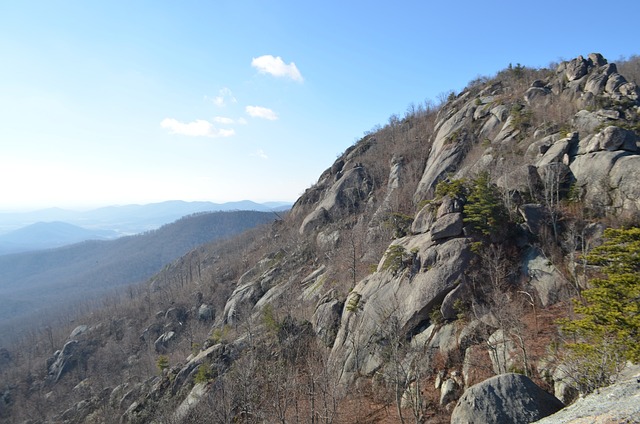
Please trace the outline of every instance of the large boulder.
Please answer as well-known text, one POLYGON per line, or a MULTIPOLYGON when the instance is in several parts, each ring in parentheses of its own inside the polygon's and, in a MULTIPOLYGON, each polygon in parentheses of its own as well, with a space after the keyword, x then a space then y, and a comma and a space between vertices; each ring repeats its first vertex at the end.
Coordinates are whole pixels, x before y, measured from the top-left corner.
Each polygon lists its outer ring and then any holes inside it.
POLYGON ((612 202, 617 211, 635 215, 640 213, 640 175, 640 155, 623 156, 616 161, 609 174, 609 183, 613 190, 612 202))
MULTIPOLYGON (((501 175, 496 181, 496 185, 503 190, 512 192, 517 191, 521 193, 529 193, 541 184, 540 177, 535 166, 531 165, 522 165, 511 171, 508 171, 501 175)), ((546 146, 547 150, 550 146, 546 146)))
POLYGON ((202 321, 209 321, 213 319, 215 315, 215 311, 213 307, 213 306, 206 304, 201 304, 199 308, 198 309, 198 319, 202 321))
POLYGON ((240 285, 235 289, 225 305, 224 312, 224 324, 235 324, 250 314, 252 309, 265 293, 259 281, 250 281, 240 285))
POLYGON ((572 120, 572 126, 576 128, 581 134, 588 134, 593 132, 596 128, 602 124, 603 120, 602 116, 595 112, 591 112, 585 109, 582 109, 576 113, 572 120))
POLYGON ((551 415, 564 407, 561 401, 543 390, 530 379, 524 375, 509 373, 493 377, 473 386, 466 391, 459 400, 452 414, 451 419, 452 424, 490 423, 495 424, 517 424, 530 423, 551 415))
POLYGON ((210 388, 205 382, 199 382, 201 383, 196 383, 190 392, 180 405, 177 408, 174 413, 174 417, 177 422, 181 422, 189 413, 193 409, 199 404, 201 399, 207 394, 210 388))
POLYGON ((167 350, 168 344, 175 339, 176 335, 175 331, 169 331, 162 334, 154 343, 154 348, 157 353, 165 353, 167 350))
MULTIPOLYGON (((435 232, 437 233, 444 227, 448 227, 443 219, 437 226, 433 223, 446 215, 457 213, 461 213, 463 209, 463 202, 461 199, 445 195, 441 200, 430 202, 423 206, 416 215, 412 223, 411 230, 413 234, 425 233, 431 229, 433 238, 433 233, 432 226, 436 228, 435 232), (437 229, 438 225, 441 229, 437 229)), ((455 221, 455 217, 448 217, 449 222, 455 221)), ((461 230, 453 235, 458 235, 461 230)), ((436 236, 434 239, 441 238, 436 236)))
POLYGON ((183 322, 186 318, 187 314, 185 308, 181 307, 171 307, 166 311, 165 316, 165 320, 175 323, 178 322, 183 322))
POLYGON ((553 163, 562 161, 573 145, 577 144, 578 140, 578 133, 572 133, 567 137, 563 139, 557 141, 552 144, 544 154, 538 161, 536 165, 539 167, 553 163))
POLYGON ((597 210, 610 205, 611 201, 610 197, 611 193, 611 189, 609 179, 609 173, 617 161, 622 158, 631 154, 624 151, 600 151, 577 156, 570 165, 571 171, 575 179, 575 187, 585 202, 587 207, 597 210))
POLYGON ((442 325, 440 324, 432 324, 421 332, 413 337, 411 344, 412 348, 416 351, 424 350, 432 353, 439 352, 443 357, 447 357, 454 352, 458 351, 460 348, 459 340, 456 336, 459 329, 458 323, 453 322, 442 325))
POLYGON ((588 70, 588 62, 581 55, 566 64, 565 75, 566 78, 569 82, 581 79, 583 77, 587 74, 588 70))
POLYGON ((551 90, 547 87, 532 86, 525 92, 524 97, 525 101, 530 105, 546 105, 549 100, 548 96, 551 94, 551 90))
POLYGON ((617 127, 618 126, 608 126, 594 136, 588 139, 588 143, 585 147, 585 142, 580 142, 581 151, 588 153, 599 151, 608 151, 623 150, 633 152, 637 152, 638 148, 637 144, 638 138, 636 134, 632 131, 617 127))
POLYGON ((436 216, 436 212, 434 209, 434 205, 428 203, 420 209, 416 215, 412 223, 411 230, 412 233, 415 234, 425 233, 429 231, 434 221, 436 216))
POLYGON ((536 248, 530 248, 525 252, 522 264, 522 275, 527 277, 530 285, 534 288, 543 307, 549 306, 560 300, 562 290, 567 287, 568 282, 551 262, 543 253, 542 251, 536 248))
POLYGON ((431 236, 432 240, 438 240, 462 235, 463 225, 463 218, 462 213, 450 213, 444 215, 436 220, 431 228, 431 236))
POLYGON ((446 405, 453 401, 457 399, 460 388, 456 381, 450 377, 441 385, 440 390, 440 405, 446 405))
POLYGON ((80 344, 77 340, 69 340, 60 351, 56 351, 53 358, 50 359, 48 369, 48 378, 54 382, 58 382, 61 377, 77 366, 79 362, 83 359, 84 354, 80 344))
POLYGON ((75 340, 76 339, 83 334, 88 331, 88 326, 86 325, 79 325, 73 330, 69 336, 70 341, 71 340, 75 340))

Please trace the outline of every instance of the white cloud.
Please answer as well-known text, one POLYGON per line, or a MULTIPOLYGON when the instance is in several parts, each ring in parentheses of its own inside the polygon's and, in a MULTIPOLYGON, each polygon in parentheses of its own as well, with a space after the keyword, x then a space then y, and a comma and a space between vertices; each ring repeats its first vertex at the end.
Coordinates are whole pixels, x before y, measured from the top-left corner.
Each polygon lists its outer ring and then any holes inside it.
POLYGON ((218 96, 214 97, 212 100, 215 105, 219 107, 223 107, 227 105, 227 102, 237 103, 237 100, 230 89, 226 87, 219 90, 218 96))
POLYGON ((216 123, 228 125, 234 124, 235 122, 232 118, 217 116, 213 118, 213 121, 216 123))
POLYGON ((264 107, 256 106, 246 106, 245 110, 247 114, 253 117, 261 118, 269 120, 277 120, 278 118, 277 114, 272 110, 264 107))
POLYGON ((227 125, 239 124, 240 125, 245 125, 248 123, 246 119, 241 117, 242 118, 235 119, 227 117, 219 116, 217 116, 213 118, 213 122, 220 124, 227 125))
POLYGON ((257 157, 264 160, 268 160, 268 155, 261 149, 259 149, 250 155, 256 157, 257 157))
POLYGON ((171 134, 176 134, 197 137, 208 137, 212 138, 225 137, 229 137, 235 135, 235 130, 231 129, 220 129, 216 128, 209 122, 205 120, 198 120, 188 123, 184 123, 172 118, 166 118, 159 124, 163 128, 168 129, 171 134))
POLYGON ((261 73, 267 73, 277 77, 287 77, 299 82, 303 82, 303 78, 300 72, 294 62, 287 64, 283 61, 281 57, 275 57, 271 55, 265 55, 252 59, 251 66, 255 67, 261 73))

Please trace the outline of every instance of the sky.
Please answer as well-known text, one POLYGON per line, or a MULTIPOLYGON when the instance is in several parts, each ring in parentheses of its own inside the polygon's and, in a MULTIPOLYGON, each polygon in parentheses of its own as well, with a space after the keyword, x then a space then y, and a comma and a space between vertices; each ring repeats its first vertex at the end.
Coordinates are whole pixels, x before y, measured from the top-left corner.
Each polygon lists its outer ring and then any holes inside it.
POLYGON ((37 209, 48 207, 81 208, 174 200, 227 202, 247 199, 255 201, 295 201, 344 150, 377 125, 384 125, 393 113, 402 116, 410 105, 436 99, 449 90, 459 91, 478 76, 492 76, 511 63, 539 67, 596 51, 611 61, 639 53, 637 26, 624 17, 640 16, 640 1, 624 0, 606 9, 600 1, 563 2, 545 0, 527 3, 504 1, 321 1, 236 0, 200 1, 70 1, 0 1, 0 211, 37 209))

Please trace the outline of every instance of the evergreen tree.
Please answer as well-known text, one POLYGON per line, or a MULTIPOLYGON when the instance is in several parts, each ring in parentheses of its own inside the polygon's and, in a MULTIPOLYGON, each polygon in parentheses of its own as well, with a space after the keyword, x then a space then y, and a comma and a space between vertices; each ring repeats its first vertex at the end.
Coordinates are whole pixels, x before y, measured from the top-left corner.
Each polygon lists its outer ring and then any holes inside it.
POLYGON ((568 345, 576 358, 583 360, 583 381, 589 380, 589 384, 584 385, 587 391, 609 383, 609 376, 615 374, 625 361, 640 362, 640 228, 629 229, 606 229, 605 234, 605 241, 601 246, 594 248, 587 258, 590 263, 602 266, 602 271, 605 277, 592 279, 590 288, 583 292, 584 303, 576 302, 575 310, 581 317, 575 320, 563 322, 562 329, 575 335, 577 342, 568 345))
POLYGON ((591 280, 592 288, 584 291, 583 295, 586 301, 585 305, 578 305, 575 310, 583 317, 575 322, 575 327, 597 338, 610 337, 617 343, 617 348, 626 359, 635 362, 640 362, 640 227, 629 229, 606 229, 605 234, 606 240, 604 244, 594 249, 588 256, 589 262, 601 266, 606 278, 598 278, 591 280))
POLYGON ((465 216, 464 219, 465 224, 469 224, 476 231, 485 236, 489 236, 497 233, 504 228, 507 221, 507 217, 499 194, 495 186, 490 183, 488 172, 482 172, 473 180, 464 209, 465 216))

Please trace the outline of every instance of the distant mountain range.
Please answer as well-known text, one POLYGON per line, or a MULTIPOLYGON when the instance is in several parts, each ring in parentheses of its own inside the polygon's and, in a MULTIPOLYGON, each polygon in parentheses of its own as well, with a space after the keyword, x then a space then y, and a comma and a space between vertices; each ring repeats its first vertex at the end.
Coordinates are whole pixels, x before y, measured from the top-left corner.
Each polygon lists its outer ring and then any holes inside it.
POLYGON ((114 230, 88 229, 64 222, 56 221, 54 222, 40 222, 0 235, 0 255, 21 252, 55 248, 87 240, 96 240, 113 239, 122 235, 114 230))
POLYGON ((109 206, 83 212, 52 208, 23 213, 0 213, 0 255, 53 248, 88 240, 99 240, 112 239, 125 235, 131 235, 153 230, 182 217, 196 213, 219 211, 250 211, 277 212, 289 209, 292 204, 283 202, 258 203, 246 200, 226 203, 171 201, 142 205, 109 206))

